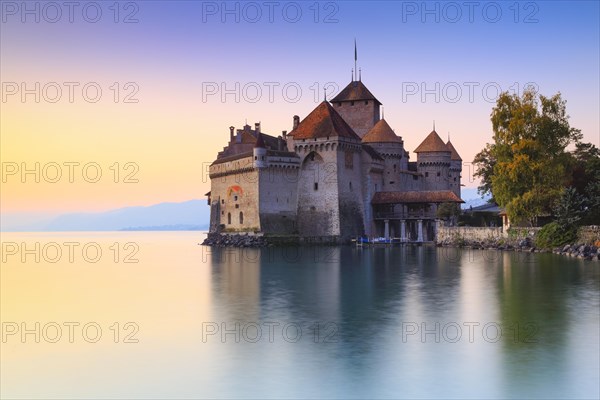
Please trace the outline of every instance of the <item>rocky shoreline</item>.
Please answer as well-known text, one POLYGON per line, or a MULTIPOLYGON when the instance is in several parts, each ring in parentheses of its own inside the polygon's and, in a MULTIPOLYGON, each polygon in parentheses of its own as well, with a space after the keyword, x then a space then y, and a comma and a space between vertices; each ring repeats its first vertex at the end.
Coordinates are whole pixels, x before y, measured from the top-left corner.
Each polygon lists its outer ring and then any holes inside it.
POLYGON ((208 233, 206 238, 202 243, 202 245, 217 247, 229 247, 252 248, 257 248, 271 246, 263 236, 242 234, 230 234, 208 233))
POLYGON ((568 244, 562 247, 553 249, 541 248, 537 248, 531 238, 519 239, 520 240, 509 241, 503 238, 498 239, 478 240, 467 240, 463 238, 458 238, 453 240, 446 240, 436 243, 438 247, 453 247, 475 249, 488 249, 506 251, 528 252, 535 253, 553 253, 588 260, 600 261, 600 248, 596 246, 581 243, 577 244, 568 244))
MULTIPOLYGON (((588 260, 600 261, 600 247, 583 243, 575 244, 569 244, 562 247, 553 249, 537 248, 532 238, 509 240, 505 238, 496 238, 484 240, 468 240, 461 237, 453 239, 448 239, 435 243, 439 247, 452 247, 474 249, 509 251, 539 253, 553 253, 588 260)), ((272 247, 278 244, 284 245, 289 243, 275 240, 274 242, 261 235, 235 234, 209 233, 206 238, 201 244, 214 247, 227 247, 250 248, 272 247)))

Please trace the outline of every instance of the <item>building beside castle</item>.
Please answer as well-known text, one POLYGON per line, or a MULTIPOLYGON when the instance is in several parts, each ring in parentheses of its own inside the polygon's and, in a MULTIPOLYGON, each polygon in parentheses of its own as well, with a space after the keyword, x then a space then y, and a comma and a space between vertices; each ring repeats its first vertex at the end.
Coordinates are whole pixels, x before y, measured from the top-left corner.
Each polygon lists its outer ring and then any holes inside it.
POLYGON ((210 232, 253 232, 276 235, 289 235, 342 241, 361 235, 401 238, 406 241, 430 241, 435 239, 437 209, 441 203, 460 203, 462 160, 450 141, 445 144, 434 129, 415 150, 417 161, 410 161, 403 141, 380 115, 381 102, 369 91, 362 81, 353 79, 334 99, 322 102, 302 120, 294 115, 292 130, 276 137, 262 132, 260 123, 256 123, 253 130, 247 123, 241 130, 230 127, 229 142, 210 166, 211 189, 207 196, 211 209, 210 232))

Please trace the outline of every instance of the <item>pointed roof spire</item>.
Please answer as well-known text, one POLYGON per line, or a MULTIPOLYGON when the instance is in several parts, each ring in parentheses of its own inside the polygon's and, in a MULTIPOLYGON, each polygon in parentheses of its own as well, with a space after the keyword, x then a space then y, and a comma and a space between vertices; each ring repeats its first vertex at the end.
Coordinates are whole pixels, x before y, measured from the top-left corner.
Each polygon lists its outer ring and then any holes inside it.
POLYGON ((451 160, 454 161, 462 161, 462 159, 458 153, 455 148, 450 141, 449 139, 447 143, 446 142, 446 147, 450 150, 451 154, 451 160))
POLYGON ((361 81, 361 68, 359 68, 359 81, 361 81))
POLYGON ((263 136, 261 132, 259 132, 257 136, 257 138, 254 148, 266 148, 264 141, 263 136))
POLYGON ((433 130, 435 133, 435 120, 433 120, 433 130))
POLYGON ((385 120, 381 118, 362 139, 362 143, 402 143, 402 139, 398 136, 397 136, 393 130, 385 120))
POLYGON ((362 82, 358 81, 350 83, 331 100, 332 103, 339 102, 347 101, 370 100, 374 100, 377 104, 381 105, 382 103, 378 101, 375 97, 366 87, 362 82))
POLYGON ((324 92, 324 101, 327 101, 326 96, 326 87, 323 88, 324 92))
POLYGON ((446 152, 450 153, 451 151, 439 136, 435 130, 433 130, 414 151, 415 153, 424 152, 446 152))

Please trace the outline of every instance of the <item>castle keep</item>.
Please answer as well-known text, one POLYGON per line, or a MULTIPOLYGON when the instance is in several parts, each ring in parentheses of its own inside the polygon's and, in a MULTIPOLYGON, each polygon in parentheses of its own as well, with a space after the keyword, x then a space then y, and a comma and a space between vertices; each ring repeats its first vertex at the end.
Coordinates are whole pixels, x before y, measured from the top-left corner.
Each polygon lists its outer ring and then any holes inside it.
POLYGON ((460 203, 462 160, 450 141, 445 144, 434 129, 415 150, 417 161, 410 161, 403 141, 380 115, 380 102, 360 80, 353 80, 334 99, 321 103, 303 119, 293 116, 293 129, 276 137, 262 132, 260 122, 252 129, 247 123, 241 130, 230 127, 229 142, 210 167, 211 190, 207 195, 211 209, 210 232, 250 232, 338 240, 342 241, 360 235, 391 237, 418 242, 434 240, 437 207, 443 203, 460 203))

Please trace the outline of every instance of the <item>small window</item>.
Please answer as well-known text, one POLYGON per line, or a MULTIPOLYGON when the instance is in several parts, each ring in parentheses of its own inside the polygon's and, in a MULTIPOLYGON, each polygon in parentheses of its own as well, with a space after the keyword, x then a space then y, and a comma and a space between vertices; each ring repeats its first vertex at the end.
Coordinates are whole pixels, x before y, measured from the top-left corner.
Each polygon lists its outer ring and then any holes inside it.
POLYGON ((235 204, 235 208, 238 209, 239 208, 239 204, 235 204))
POLYGON ((390 181, 389 184, 391 185, 395 183, 395 181, 390 181))
POLYGON ((236 194, 234 197, 234 201, 237 201, 238 200, 238 196, 236 194))
POLYGON ((458 181, 457 180, 456 176, 454 179, 454 182, 458 181))
POLYGON ((224 215, 224 211, 221 211, 221 215, 224 215))
POLYGON ((349 182, 349 188, 351 192, 352 190, 352 182, 349 182))
POLYGON ((364 104, 367 105, 368 105, 368 100, 366 100, 364 104))
POLYGON ((228 223, 230 226, 231 222, 231 213, 228 213, 228 223))
POLYGON ((425 172, 425 177, 428 177, 429 175, 429 173, 427 172, 425 172))
POLYGON ((437 172, 437 177, 440 177, 441 175, 441 173, 439 172, 437 172))
POLYGON ((224 204, 224 199, 221 199, 221 204, 224 204))
POLYGON ((354 106, 354 101, 351 101, 351 106, 354 106))
POLYGON ((395 163, 393 166, 394 173, 395 171, 396 173, 396 167, 397 167, 395 163))
POLYGON ((314 190, 317 191, 318 189, 318 182, 315 182, 314 185, 314 190))
POLYGON ((243 224, 243 212, 240 211, 239 216, 239 223, 242 224, 243 224))
POLYGON ((256 156, 254 156, 254 160, 257 160, 259 158, 256 156))

